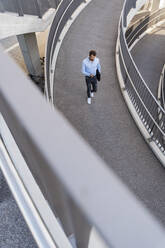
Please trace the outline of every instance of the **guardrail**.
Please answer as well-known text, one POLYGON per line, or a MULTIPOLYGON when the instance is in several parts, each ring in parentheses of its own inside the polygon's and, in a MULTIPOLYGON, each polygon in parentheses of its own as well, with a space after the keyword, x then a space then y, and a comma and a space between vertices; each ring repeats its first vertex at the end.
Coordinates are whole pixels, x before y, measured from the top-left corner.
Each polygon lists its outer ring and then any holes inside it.
POLYGON ((150 11, 144 13, 143 11, 143 16, 140 17, 140 18, 133 22, 133 19, 127 29, 125 35, 127 39, 130 35, 133 36, 132 34, 135 30, 137 27, 138 26, 144 21, 144 19, 148 18, 151 13, 150 11))
MULTIPOLYGON (((0 135, 1 139, 0 146, 0 164, 21 209, 30 227, 39 247, 51 247, 68 248, 73 247, 84 248, 97 247, 101 248, 106 246, 120 248, 131 248, 148 247, 152 248, 165 246, 165 239, 164 230, 160 225, 134 197, 107 166, 73 129, 67 121, 60 115, 56 109, 52 109, 49 104, 45 101, 37 89, 25 78, 23 74, 11 60, 5 55, 1 53, 0 66, 1 75, 0 82, 0 109, 1 113, 0 122, 0 135), (90 235, 92 226, 96 227, 102 237, 100 244, 96 243, 90 246, 90 235), (26 202, 22 203, 21 196, 18 196, 18 191, 23 192, 23 188, 27 194, 26 202), (14 71, 14 85, 13 82, 13 75, 7 72, 11 70, 14 71), (70 242, 74 236, 76 241, 74 244, 70 242)), ((62 21, 63 25, 69 16, 67 10, 70 9, 70 15, 74 7, 69 0, 69 5, 66 4, 66 10, 67 15, 60 13, 59 16, 67 18, 62 21)), ((53 58, 50 53, 48 53, 49 59, 53 58)))
POLYGON ((158 93, 158 99, 162 107, 165 109, 165 65, 164 65, 162 70, 159 82, 158 93))
POLYGON ((143 20, 136 23, 132 26, 135 26, 135 28, 131 27, 126 31, 126 39, 129 49, 133 43, 143 35, 144 35, 147 30, 151 27, 163 20, 165 19, 165 8, 158 10, 153 13, 152 13, 143 19, 143 20))
POLYGON ((23 0, 7 0, 5 1, 1 1, 0 4, 0 11, 1 13, 8 12, 18 13, 19 16, 23 16, 26 14, 31 15, 35 15, 39 17, 40 18, 42 18, 43 14, 50 8, 57 8, 58 4, 59 4, 60 0, 52 0, 54 1, 46 0, 27 0, 29 1, 23 0))
POLYGON ((127 103, 132 115, 146 140, 165 167, 165 159, 164 157, 165 153, 164 138, 165 134, 160 123, 159 116, 162 115, 162 122, 165 118, 165 111, 151 91, 142 77, 133 59, 129 50, 129 46, 133 44, 139 36, 146 31, 146 27, 149 28, 158 21, 162 21, 162 15, 164 18, 164 9, 156 12, 152 15, 144 20, 129 36, 129 42, 125 35, 127 27, 126 24, 126 16, 128 12, 128 9, 124 8, 123 14, 121 17, 119 28, 119 34, 118 38, 116 58, 117 66, 117 70, 121 88, 125 99, 127 103))
MULTIPOLYGON (((165 66, 164 64, 162 71, 159 82, 158 91, 158 100, 163 109, 165 109, 165 66)), ((161 112, 160 113, 158 112, 159 119, 160 125, 163 131, 164 129, 165 131, 165 124, 164 119, 161 112)), ((165 145, 165 138, 163 135, 163 141, 165 145)))
POLYGON ((37 242, 38 246, 43 248, 48 247, 70 248, 73 247, 83 248, 102 247, 131 248, 148 247, 152 248, 165 246, 165 239, 164 230, 160 225, 135 198, 96 154, 80 137, 63 117, 45 101, 41 94, 8 57, 1 53, 0 68, 1 73, 0 84, 0 109, 2 116, 0 120, 0 134, 1 138, 0 147, 0 164, 4 174, 24 215, 37 242), (91 230, 92 226, 96 227, 103 238, 98 242, 95 234, 92 243, 91 230), (75 234, 76 243, 71 245, 70 241, 75 234), (11 70, 14 71, 15 82, 13 85, 13 75, 7 72, 11 70))

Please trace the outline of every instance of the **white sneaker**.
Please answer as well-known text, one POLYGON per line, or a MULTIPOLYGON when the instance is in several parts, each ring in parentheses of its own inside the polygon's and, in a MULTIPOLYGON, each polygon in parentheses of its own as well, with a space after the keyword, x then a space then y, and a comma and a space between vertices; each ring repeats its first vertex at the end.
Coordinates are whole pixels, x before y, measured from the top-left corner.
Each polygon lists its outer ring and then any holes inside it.
POLYGON ((87 103, 90 104, 91 104, 91 98, 87 98, 87 103))
POLYGON ((91 96, 93 99, 94 96, 94 92, 91 92, 91 96))

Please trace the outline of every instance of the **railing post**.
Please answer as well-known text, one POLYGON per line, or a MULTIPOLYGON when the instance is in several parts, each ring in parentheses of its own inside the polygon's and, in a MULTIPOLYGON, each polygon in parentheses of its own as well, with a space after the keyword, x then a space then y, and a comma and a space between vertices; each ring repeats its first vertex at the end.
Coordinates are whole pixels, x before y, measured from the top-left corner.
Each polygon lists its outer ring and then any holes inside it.
POLYGON ((3 2, 0 2, 0 12, 3 13, 5 12, 4 5, 3 7, 3 2))
POLYGON ((24 16, 24 11, 23 13, 22 5, 20 0, 15 0, 15 6, 17 11, 19 15, 20 16, 24 16))
POLYGON ((40 2, 39 1, 41 0, 34 0, 34 4, 37 12, 37 16, 40 18, 42 18, 42 15, 40 6, 40 2))

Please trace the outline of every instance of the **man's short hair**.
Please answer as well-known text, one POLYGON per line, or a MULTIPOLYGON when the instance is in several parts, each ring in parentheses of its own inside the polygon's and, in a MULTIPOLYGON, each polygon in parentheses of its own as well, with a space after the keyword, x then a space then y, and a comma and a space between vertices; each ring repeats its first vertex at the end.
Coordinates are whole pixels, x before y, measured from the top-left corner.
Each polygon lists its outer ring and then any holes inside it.
POLYGON ((96 51, 94 50, 90 50, 89 52, 89 56, 94 55, 92 56, 96 56, 96 51))

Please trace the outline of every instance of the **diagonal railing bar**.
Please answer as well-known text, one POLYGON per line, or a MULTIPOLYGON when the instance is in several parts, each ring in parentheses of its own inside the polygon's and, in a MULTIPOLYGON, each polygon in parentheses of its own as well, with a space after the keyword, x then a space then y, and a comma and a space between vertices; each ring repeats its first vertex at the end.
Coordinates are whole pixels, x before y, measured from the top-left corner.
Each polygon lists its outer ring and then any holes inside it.
POLYGON ((3 7, 3 2, 0 2, 0 12, 3 12, 1 13, 5 12, 4 5, 3 7))
MULTIPOLYGON (((56 203, 57 179, 60 187, 72 202, 85 221, 91 225, 96 226, 109 247, 140 248, 138 247, 162 248, 165 244, 165 238, 164 231, 155 219, 154 220, 145 208, 138 202, 128 190, 96 154, 82 139, 73 129, 67 121, 59 114, 57 110, 52 110, 51 106, 47 104, 40 93, 24 76, 13 63, 5 55, 1 54, 0 66, 1 70, 0 89, 0 110, 30 170, 51 207, 56 216, 56 211, 55 207, 56 203), (14 84, 9 83, 13 81, 13 75, 6 72, 9 70, 13 70, 17 79, 14 84), (31 97, 29 102, 29 94, 31 97)), ((82 235, 86 230, 82 223, 80 224, 82 235)), ((79 248, 88 248, 82 245, 78 245, 79 248)), ((62 207, 61 202, 57 204, 62 207)))
POLYGON ((134 43, 136 39, 140 37, 140 35, 141 35, 148 29, 154 25, 165 19, 165 8, 161 9, 156 11, 152 14, 145 18, 132 32, 131 31, 128 37, 126 36, 127 41, 128 45, 129 48, 133 43, 134 43))
POLYGON ((19 16, 24 16, 23 7, 22 9, 22 4, 21 0, 15 0, 15 5, 19 16))

